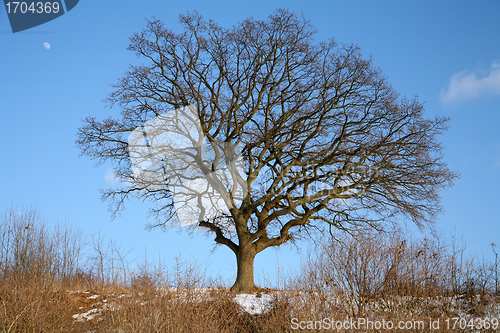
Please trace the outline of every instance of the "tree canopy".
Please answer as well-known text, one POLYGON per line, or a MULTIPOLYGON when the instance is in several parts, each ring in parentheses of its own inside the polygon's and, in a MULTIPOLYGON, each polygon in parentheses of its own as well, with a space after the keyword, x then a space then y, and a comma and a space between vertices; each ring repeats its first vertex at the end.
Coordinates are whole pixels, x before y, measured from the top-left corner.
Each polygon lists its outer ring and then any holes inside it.
MULTIPOLYGON (((299 236, 310 228, 334 228, 347 230, 361 226, 380 227, 404 217, 421 226, 432 222, 441 209, 439 191, 452 184, 457 174, 449 169, 443 159, 443 147, 436 137, 446 130, 448 119, 443 117, 425 118, 423 105, 416 99, 400 98, 371 60, 362 57, 359 46, 339 44, 333 39, 317 43, 314 38, 316 31, 308 20, 281 8, 264 20, 247 19, 230 28, 224 28, 212 21, 206 21, 196 12, 179 16, 183 29, 180 34, 170 30, 159 20, 148 21, 146 29, 130 37, 129 49, 143 60, 142 65, 133 65, 117 83, 106 102, 121 109, 121 117, 99 120, 88 116, 78 132, 78 143, 83 155, 115 163, 115 172, 122 181, 122 187, 105 190, 103 197, 112 201, 116 213, 130 196, 154 200, 152 211, 158 218, 154 228, 175 220, 180 206, 175 204, 172 169, 161 155, 157 160, 164 173, 154 171, 155 187, 144 178, 139 182, 131 162, 130 135, 147 124, 164 124, 153 121, 174 110, 188 110, 196 119, 197 134, 189 140, 200 143, 191 145, 188 164, 177 167, 184 170, 188 165, 199 168, 199 177, 203 176, 228 209, 224 213, 200 216, 195 225, 215 234, 215 242, 229 247, 236 255, 238 266, 235 288, 241 290, 253 289, 253 260, 256 254, 271 246, 278 246, 299 236), (232 170, 227 177, 211 177, 222 166, 232 170)), ((149 136, 149 145, 153 146, 154 136, 149 136)))

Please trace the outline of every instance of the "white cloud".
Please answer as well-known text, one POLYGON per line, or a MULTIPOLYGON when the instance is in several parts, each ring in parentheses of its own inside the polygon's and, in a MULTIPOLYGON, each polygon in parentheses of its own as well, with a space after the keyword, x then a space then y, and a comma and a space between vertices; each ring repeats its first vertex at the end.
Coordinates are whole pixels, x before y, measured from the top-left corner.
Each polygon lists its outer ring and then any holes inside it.
POLYGON ((493 62, 490 68, 484 71, 470 71, 466 70, 452 75, 450 82, 446 90, 443 90, 440 95, 441 101, 447 104, 453 104, 460 101, 468 101, 477 99, 483 96, 500 95, 500 62, 493 62))
POLYGON ((105 174, 104 178, 107 183, 111 185, 115 185, 120 183, 120 181, 119 179, 112 168, 108 168, 105 174))

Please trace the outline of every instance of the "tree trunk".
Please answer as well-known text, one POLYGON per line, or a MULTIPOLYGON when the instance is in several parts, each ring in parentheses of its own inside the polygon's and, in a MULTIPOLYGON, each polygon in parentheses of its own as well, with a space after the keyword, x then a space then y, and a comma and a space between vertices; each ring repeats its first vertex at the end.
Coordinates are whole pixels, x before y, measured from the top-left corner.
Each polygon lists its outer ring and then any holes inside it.
POLYGON ((247 246, 240 246, 237 255, 237 275, 236 280, 234 284, 231 288, 232 291, 243 292, 254 292, 257 288, 254 283, 254 261, 256 252, 253 248, 252 243, 244 244, 247 246))

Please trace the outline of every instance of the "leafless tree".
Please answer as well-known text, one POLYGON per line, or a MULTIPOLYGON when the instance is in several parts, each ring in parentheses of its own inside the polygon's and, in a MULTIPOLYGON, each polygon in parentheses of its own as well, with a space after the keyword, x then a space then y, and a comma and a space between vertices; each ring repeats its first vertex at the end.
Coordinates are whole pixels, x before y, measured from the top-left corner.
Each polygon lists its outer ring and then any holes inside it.
POLYGON ((159 158, 153 186, 134 176, 129 138, 131 133, 170 111, 189 108, 199 118, 199 128, 212 152, 211 158, 204 158, 203 144, 192 144, 188 165, 195 165, 227 207, 226 213, 203 216, 195 222, 197 226, 215 234, 215 242, 229 247, 237 257, 236 290, 254 290, 253 264, 255 255, 267 248, 292 241, 311 228, 326 231, 330 228, 346 230, 362 225, 379 228, 400 218, 408 218, 419 226, 432 222, 440 207, 439 190, 451 185, 457 174, 449 170, 442 158, 442 147, 435 137, 445 131, 448 119, 440 117, 426 120, 422 104, 415 99, 400 98, 371 60, 363 58, 357 45, 341 45, 332 39, 319 43, 314 40, 315 28, 301 16, 283 9, 278 10, 263 21, 250 18, 230 28, 224 28, 212 21, 206 21, 197 12, 179 16, 184 31, 179 34, 167 29, 160 20, 150 20, 143 31, 132 36, 129 48, 144 60, 143 64, 131 67, 118 82, 107 100, 107 105, 121 107, 121 117, 99 120, 88 116, 78 132, 77 142, 83 154, 104 162, 109 160, 115 163, 115 171, 124 186, 105 190, 103 197, 110 200, 115 214, 121 209, 126 198, 133 195, 156 202, 151 211, 158 217, 157 228, 175 219, 177 210, 165 159, 159 158), (232 172, 233 182, 209 175, 219 169, 220 155, 225 155, 225 166, 242 158, 243 172, 232 172), (243 196, 232 195, 238 187, 243 196), (157 181, 162 170, 164 177, 157 181))

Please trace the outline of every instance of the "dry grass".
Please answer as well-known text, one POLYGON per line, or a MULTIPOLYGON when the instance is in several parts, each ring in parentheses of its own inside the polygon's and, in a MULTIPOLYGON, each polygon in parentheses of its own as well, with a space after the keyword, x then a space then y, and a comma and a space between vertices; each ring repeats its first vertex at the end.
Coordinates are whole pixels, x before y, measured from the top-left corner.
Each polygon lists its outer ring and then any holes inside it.
MULTIPOLYGON (((39 215, 33 210, 17 212, 11 209, 0 221, 0 332, 292 332, 292 319, 305 322, 325 319, 343 321, 347 318, 370 318, 374 320, 398 321, 440 319, 443 326, 443 320, 457 316, 485 317, 494 314, 498 319, 498 299, 494 294, 493 265, 465 257, 463 249, 455 244, 443 244, 438 237, 413 240, 408 234, 397 232, 388 235, 359 233, 352 236, 336 235, 336 240, 326 239, 321 248, 305 260, 301 270, 279 282, 279 290, 260 291, 255 297, 268 300, 266 312, 254 315, 247 313, 235 301, 235 296, 222 281, 210 279, 197 264, 178 258, 175 267, 146 266, 136 271, 129 271, 126 256, 113 242, 100 236, 92 237, 86 242, 79 231, 60 227, 48 231, 39 215)), ((349 332, 380 331, 384 330, 348 329, 349 332)), ((322 330, 313 328, 298 331, 317 332, 322 330)), ((438 332, 427 327, 422 332, 438 332)))

